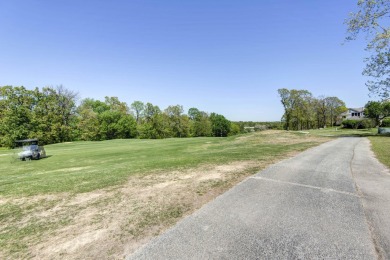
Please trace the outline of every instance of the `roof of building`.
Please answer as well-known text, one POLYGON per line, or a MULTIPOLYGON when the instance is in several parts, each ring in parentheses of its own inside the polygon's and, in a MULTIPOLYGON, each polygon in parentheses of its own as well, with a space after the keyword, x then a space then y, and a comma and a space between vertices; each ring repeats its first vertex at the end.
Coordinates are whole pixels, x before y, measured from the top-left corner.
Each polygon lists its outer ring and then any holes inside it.
POLYGON ((359 107, 361 108, 349 108, 347 109, 352 110, 356 112, 361 112, 359 113, 364 112, 364 107, 359 107))

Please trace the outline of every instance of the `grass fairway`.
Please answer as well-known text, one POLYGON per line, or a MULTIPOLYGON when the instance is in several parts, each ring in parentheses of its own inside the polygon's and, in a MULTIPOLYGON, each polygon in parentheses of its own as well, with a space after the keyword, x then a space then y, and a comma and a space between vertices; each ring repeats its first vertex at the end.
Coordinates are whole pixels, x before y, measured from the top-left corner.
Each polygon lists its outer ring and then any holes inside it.
POLYGON ((126 254, 130 253, 153 236, 158 234, 184 216, 190 213, 248 176, 273 163, 328 140, 328 138, 280 131, 267 131, 227 138, 197 138, 154 140, 117 140, 97 142, 78 142, 49 145, 45 147, 49 157, 38 161, 19 161, 14 159, 14 151, 0 149, 0 259, 15 258, 33 258, 43 259, 64 258, 73 259, 96 258, 121 258, 126 254))

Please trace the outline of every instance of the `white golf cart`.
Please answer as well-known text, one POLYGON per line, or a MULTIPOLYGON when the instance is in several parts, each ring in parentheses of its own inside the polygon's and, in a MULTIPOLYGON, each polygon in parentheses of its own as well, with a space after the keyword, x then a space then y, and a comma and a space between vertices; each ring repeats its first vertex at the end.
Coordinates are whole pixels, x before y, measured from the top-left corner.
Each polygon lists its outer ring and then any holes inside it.
POLYGON ((18 147, 21 147, 22 151, 18 153, 18 158, 21 160, 30 160, 34 159, 38 160, 47 156, 43 146, 39 146, 38 143, 38 139, 26 139, 24 140, 19 140, 15 141, 18 147))

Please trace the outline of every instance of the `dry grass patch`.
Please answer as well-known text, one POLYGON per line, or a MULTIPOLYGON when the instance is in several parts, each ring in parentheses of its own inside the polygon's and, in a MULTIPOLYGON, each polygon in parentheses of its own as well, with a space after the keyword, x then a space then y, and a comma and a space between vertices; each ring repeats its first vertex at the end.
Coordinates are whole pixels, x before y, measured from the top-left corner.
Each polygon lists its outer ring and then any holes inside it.
MULTIPOLYGON (((24 256, 40 259, 61 259, 65 257, 75 259, 100 257, 117 259, 122 258, 152 237, 159 234, 168 227, 174 224, 177 220, 190 213, 215 197, 232 185, 242 180, 253 170, 260 166, 255 162, 248 161, 216 166, 204 165, 196 169, 186 169, 182 171, 164 172, 156 172, 148 175, 131 177, 126 184, 109 189, 79 194, 73 196, 65 194, 51 195, 46 198, 39 196, 31 198, 31 207, 35 209, 31 214, 15 221, 20 225, 28 223, 33 219, 44 219, 43 223, 62 223, 37 241, 32 241, 29 245, 29 253, 24 256), (38 207, 34 206, 35 202, 47 206, 38 207)), ((18 200, 10 200, 9 203, 26 206, 30 202, 18 200)))

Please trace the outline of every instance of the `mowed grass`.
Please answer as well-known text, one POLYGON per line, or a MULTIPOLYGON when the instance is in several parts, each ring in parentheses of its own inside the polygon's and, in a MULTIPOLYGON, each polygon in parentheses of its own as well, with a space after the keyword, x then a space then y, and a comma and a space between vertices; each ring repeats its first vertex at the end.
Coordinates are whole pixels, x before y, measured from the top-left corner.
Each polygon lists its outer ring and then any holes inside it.
MULTIPOLYGON (((0 151, 0 196, 27 196, 50 193, 66 192, 71 193, 80 193, 108 187, 122 183, 130 176, 136 174, 149 174, 156 170, 171 170, 194 167, 200 164, 220 164, 240 160, 264 160, 269 157, 305 149, 313 145, 311 141, 288 144, 284 143, 272 142, 273 134, 263 135, 259 134, 246 139, 238 137, 222 138, 197 138, 154 140, 116 140, 97 142, 78 142, 49 145, 45 146, 48 158, 37 161, 19 161, 15 159, 15 151, 0 151)), ((305 138, 294 134, 284 133, 291 138, 305 138)))
POLYGON ((277 161, 329 140, 329 138, 282 131, 267 131, 226 138, 198 138, 151 140, 116 140, 97 142, 78 142, 49 145, 45 147, 48 157, 37 161, 20 161, 15 158, 17 150, 0 150, 0 259, 23 259, 27 258, 46 259, 92 259, 96 258, 113 259, 123 258, 123 252, 130 253, 149 238, 157 235, 183 217, 209 201, 250 175, 277 161))
POLYGON ((390 168, 390 136, 373 136, 368 138, 370 140, 372 145, 372 149, 379 161, 385 165, 389 168, 390 168))

